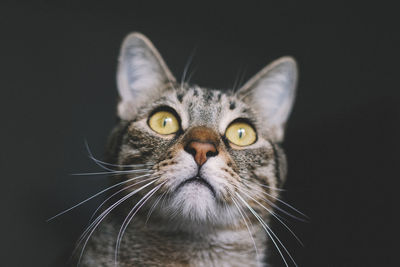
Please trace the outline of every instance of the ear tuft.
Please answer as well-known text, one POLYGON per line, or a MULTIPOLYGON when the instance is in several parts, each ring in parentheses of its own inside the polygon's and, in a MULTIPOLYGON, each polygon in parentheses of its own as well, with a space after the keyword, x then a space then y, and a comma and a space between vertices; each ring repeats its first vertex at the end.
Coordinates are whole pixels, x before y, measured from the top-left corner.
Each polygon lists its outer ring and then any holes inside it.
POLYGON ((283 57, 268 65, 247 82, 237 93, 239 97, 253 106, 257 110, 268 130, 269 137, 274 141, 281 142, 284 137, 284 130, 286 122, 290 114, 294 101, 298 74, 296 61, 291 57, 283 57))
POLYGON ((162 88, 168 83, 174 83, 175 79, 161 57, 159 53, 149 39, 140 33, 134 32, 125 37, 120 52, 118 69, 117 74, 117 81, 118 89, 121 100, 118 106, 118 115, 123 119, 130 119, 136 113, 136 109, 142 105, 147 101, 161 92, 162 88))

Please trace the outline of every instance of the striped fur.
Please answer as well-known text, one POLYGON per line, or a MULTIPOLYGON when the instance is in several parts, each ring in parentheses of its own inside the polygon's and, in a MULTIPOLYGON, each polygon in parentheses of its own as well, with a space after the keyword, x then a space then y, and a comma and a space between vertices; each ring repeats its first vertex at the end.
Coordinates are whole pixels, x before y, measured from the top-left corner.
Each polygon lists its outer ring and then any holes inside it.
MULTIPOLYGON (((283 129, 293 101, 296 76, 294 60, 286 58, 274 63, 265 69, 241 89, 236 92, 224 90, 207 89, 199 86, 176 82, 152 44, 142 35, 135 33, 126 38, 122 47, 118 77, 119 90, 121 98, 118 108, 119 121, 110 137, 107 154, 107 162, 118 165, 118 170, 126 171, 110 178, 112 184, 137 177, 140 173, 130 173, 128 165, 147 164, 150 170, 146 179, 154 179, 154 183, 130 197, 120 205, 101 222, 89 240, 80 262, 81 266, 114 266, 117 237, 124 220, 136 203, 157 189, 140 209, 127 227, 117 254, 118 266, 262 266, 265 261, 267 235, 259 221, 247 207, 244 201, 267 223, 270 219, 273 208, 286 175, 286 158, 279 144, 283 137, 283 129), (203 129, 209 133, 218 152, 216 156, 211 157, 199 168, 192 155, 185 150, 188 140, 193 140, 196 129, 203 129), (179 118, 181 129, 176 134, 165 136, 156 133, 148 125, 148 118, 156 109, 167 108, 174 111, 179 118), (232 144, 224 137, 227 126, 238 118, 248 121, 257 131, 257 142, 246 147, 239 147, 232 144), (200 174, 210 187, 193 183, 184 182, 200 174), (260 105, 259 99, 265 99, 264 105, 260 105), (277 115, 271 114, 272 106, 277 115)), ((144 185, 145 183, 135 185, 131 186, 110 200, 105 207, 110 207, 113 203, 144 185)))

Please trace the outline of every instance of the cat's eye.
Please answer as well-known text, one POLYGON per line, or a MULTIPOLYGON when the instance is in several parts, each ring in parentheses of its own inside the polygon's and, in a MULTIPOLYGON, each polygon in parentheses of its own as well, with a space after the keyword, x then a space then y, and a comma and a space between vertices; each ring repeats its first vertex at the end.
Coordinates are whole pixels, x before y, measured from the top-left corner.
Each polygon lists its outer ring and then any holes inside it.
POLYGON ((247 146, 253 144, 256 140, 256 133, 253 127, 249 124, 245 122, 233 122, 227 129, 225 135, 228 140, 232 143, 238 146, 247 146))
POLYGON ((174 114, 168 111, 158 111, 151 116, 148 122, 148 123, 151 128, 151 129, 160 134, 165 135, 176 133, 179 129, 180 128, 178 120, 174 114))

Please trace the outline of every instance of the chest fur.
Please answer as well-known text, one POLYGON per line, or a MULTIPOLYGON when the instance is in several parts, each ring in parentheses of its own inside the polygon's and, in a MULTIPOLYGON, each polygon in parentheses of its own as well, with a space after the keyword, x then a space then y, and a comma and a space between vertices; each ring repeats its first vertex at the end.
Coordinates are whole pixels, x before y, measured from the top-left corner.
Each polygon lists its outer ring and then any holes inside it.
MULTIPOLYGON (((179 232, 171 233, 162 232, 146 227, 129 227, 125 234, 119 251, 118 266, 128 267, 133 266, 262 266, 261 262, 263 261, 265 248, 265 236, 261 231, 255 230, 252 234, 253 238, 252 240, 247 229, 239 230, 226 230, 216 232, 210 235, 200 236, 190 236, 179 232), (255 246, 256 245, 258 254, 256 253, 255 246)), ((81 266, 114 266, 115 240, 119 229, 112 224, 104 224, 92 238, 84 254, 81 266)))

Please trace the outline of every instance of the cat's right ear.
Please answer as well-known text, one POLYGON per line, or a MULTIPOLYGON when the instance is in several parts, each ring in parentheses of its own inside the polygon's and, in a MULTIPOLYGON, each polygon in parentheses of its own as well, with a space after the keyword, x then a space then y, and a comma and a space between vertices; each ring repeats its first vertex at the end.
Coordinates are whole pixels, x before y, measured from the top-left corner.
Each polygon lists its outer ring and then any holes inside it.
POLYGON ((120 99, 118 106, 118 115, 121 119, 130 120, 136 113, 138 108, 145 103, 160 94, 162 89, 169 83, 174 83, 175 79, 158 52, 152 43, 142 34, 134 32, 125 37, 120 51, 117 75, 117 82, 120 99))
POLYGON ((264 129, 270 140, 277 142, 283 142, 285 125, 291 111, 295 97, 298 73, 296 61, 291 57, 283 57, 271 63, 250 79, 242 88, 238 90, 237 95, 244 101, 249 103, 259 114, 262 119, 264 129))

